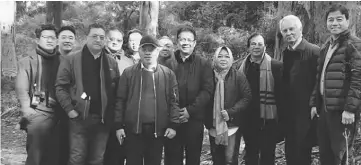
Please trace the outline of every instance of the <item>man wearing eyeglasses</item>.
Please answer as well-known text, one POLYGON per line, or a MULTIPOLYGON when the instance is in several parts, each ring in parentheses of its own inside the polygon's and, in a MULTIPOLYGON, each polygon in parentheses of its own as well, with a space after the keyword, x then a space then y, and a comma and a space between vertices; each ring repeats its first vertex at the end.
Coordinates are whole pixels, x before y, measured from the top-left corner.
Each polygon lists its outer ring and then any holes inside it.
POLYGON ((200 159, 202 146, 204 126, 203 127, 204 122, 206 106, 210 103, 213 95, 214 87, 213 79, 214 79, 210 62, 194 51, 196 43, 196 34, 193 28, 186 26, 178 29, 177 33, 178 45, 179 49, 175 53, 175 57, 177 62, 177 66, 172 66, 169 62, 165 65, 175 72, 178 81, 179 93, 180 120, 181 124, 177 130, 177 136, 173 139, 166 140, 165 149, 165 165, 182 165, 184 152, 185 150, 186 158, 186 165, 193 165, 200 164, 200 159))
MULTIPOLYGON (((128 67, 133 65, 133 61, 132 59, 127 57, 124 52, 122 48, 123 42, 123 33, 118 29, 114 27, 112 27, 107 31, 106 38, 105 53, 112 58, 114 58, 117 62, 120 74, 122 74, 123 70, 128 67)), ((120 145, 117 139, 115 134, 115 130, 111 130, 107 144, 104 156, 104 164, 109 165, 123 165, 125 160, 125 152, 124 145, 120 145)))
POLYGON ((54 114, 62 109, 60 107, 56 100, 54 86, 57 72, 60 61, 58 52, 56 51, 57 35, 57 31, 54 25, 50 24, 45 25, 41 25, 35 32, 37 39, 37 46, 35 51, 31 54, 18 62, 18 68, 17 77, 15 85, 17 96, 19 100, 23 117, 20 122, 20 128, 26 131, 27 135, 26 147, 28 155, 26 161, 26 165, 57 164, 57 155, 53 139, 55 138, 53 131, 58 121, 58 116, 54 114))
POLYGON ((118 81, 119 76, 119 72, 117 64, 115 60, 105 54, 103 50, 105 42, 105 31, 103 26, 99 24, 91 24, 87 33, 87 41, 83 49, 75 52, 72 55, 64 57, 60 64, 55 86, 56 90, 56 95, 60 104, 67 114, 69 118, 70 146, 70 156, 68 165, 83 165, 87 164, 96 165, 103 165, 103 158, 110 129, 112 127, 114 119, 114 95, 115 87, 118 81))

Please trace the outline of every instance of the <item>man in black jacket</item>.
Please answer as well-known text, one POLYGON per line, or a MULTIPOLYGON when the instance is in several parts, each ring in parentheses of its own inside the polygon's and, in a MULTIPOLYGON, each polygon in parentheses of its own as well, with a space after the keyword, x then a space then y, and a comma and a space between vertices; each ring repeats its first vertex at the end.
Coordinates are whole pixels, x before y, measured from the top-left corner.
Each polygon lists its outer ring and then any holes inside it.
POLYGON ((320 114, 318 133, 321 164, 334 165, 345 164, 346 156, 346 150, 352 146, 356 131, 356 126, 359 116, 361 101, 361 39, 351 34, 348 29, 349 25, 349 14, 348 9, 341 5, 333 5, 328 11, 326 15, 326 21, 328 29, 332 35, 326 42, 322 48, 318 62, 317 79, 313 95, 310 101, 310 106, 312 106, 311 119, 318 114, 320 114), (347 143, 344 136, 348 136, 347 143))
POLYGON ((194 52, 194 48, 196 44, 196 32, 190 27, 182 27, 177 32, 178 45, 179 50, 174 53, 178 64, 174 67, 168 63, 166 66, 173 70, 176 74, 179 87, 180 119, 181 125, 177 130, 177 136, 173 139, 167 141, 165 147, 165 165, 179 165, 183 164, 183 154, 185 149, 186 157, 186 165, 193 165, 200 164, 200 159, 202 146, 203 136, 205 112, 206 105, 210 103, 213 96, 214 87, 211 63, 194 52))
POLYGON ((317 59, 319 55, 319 47, 306 41, 302 36, 302 24, 299 18, 293 15, 287 15, 280 22, 280 31, 288 46, 282 53, 279 60, 283 61, 283 78, 286 108, 285 109, 287 117, 282 125, 284 126, 286 131, 285 144, 286 159, 288 165, 311 165, 311 153, 313 145, 315 145, 316 137, 316 120, 310 120, 310 111, 309 100, 315 84, 316 75, 317 59))
POLYGON ((273 165, 275 160, 275 151, 276 143, 280 134, 279 127, 281 122, 284 118, 283 103, 282 66, 282 62, 272 59, 265 51, 266 47, 263 36, 261 34, 255 33, 248 38, 247 46, 249 50, 250 55, 246 57, 241 66, 240 71, 245 74, 250 85, 252 94, 252 98, 249 106, 245 113, 243 113, 242 123, 244 126, 244 135, 246 155, 245 156, 245 161, 246 165, 254 165, 258 164, 263 165, 273 165))

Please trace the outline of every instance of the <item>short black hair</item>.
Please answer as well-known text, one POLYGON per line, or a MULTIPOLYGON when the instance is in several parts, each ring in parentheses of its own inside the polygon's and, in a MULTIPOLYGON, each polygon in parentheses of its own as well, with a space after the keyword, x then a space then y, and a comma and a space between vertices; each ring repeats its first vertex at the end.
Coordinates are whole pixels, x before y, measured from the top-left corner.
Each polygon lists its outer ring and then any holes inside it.
POLYGON ((122 35, 124 38, 124 33, 119 29, 115 26, 111 26, 107 31, 107 35, 110 31, 119 31, 122 35))
POLYGON ((98 23, 92 23, 94 24, 90 24, 88 28, 87 35, 89 35, 91 29, 98 28, 100 28, 104 30, 105 32, 105 27, 102 25, 98 23))
POLYGON ((133 29, 129 31, 128 30, 127 37, 129 40, 129 36, 134 33, 138 33, 142 35, 143 37, 143 35, 142 31, 141 31, 137 29, 133 29))
POLYGON ((264 36, 260 33, 254 33, 250 35, 247 40, 247 48, 251 47, 250 46, 251 39, 255 37, 260 36, 265 40, 264 36))
POLYGON ((328 10, 326 14, 325 20, 327 21, 328 15, 332 12, 340 11, 341 13, 341 14, 345 15, 346 20, 350 19, 349 18, 349 10, 344 6, 340 4, 335 4, 331 6, 328 10))
POLYGON ((70 25, 71 26, 63 26, 59 29, 58 34, 58 35, 63 31, 69 30, 70 31, 74 34, 75 37, 76 33, 76 32, 74 27, 70 25))
POLYGON ((39 26, 35 31, 36 38, 40 38, 41 36, 42 31, 47 30, 52 30, 56 33, 55 34, 57 38, 57 30, 55 26, 56 25, 50 24, 42 24, 41 26, 40 24, 40 28, 39 26))
POLYGON ((194 36, 194 40, 196 40, 196 33, 194 29, 192 27, 188 26, 181 26, 177 31, 177 40, 179 38, 179 34, 182 32, 183 32, 187 31, 192 33, 194 36))

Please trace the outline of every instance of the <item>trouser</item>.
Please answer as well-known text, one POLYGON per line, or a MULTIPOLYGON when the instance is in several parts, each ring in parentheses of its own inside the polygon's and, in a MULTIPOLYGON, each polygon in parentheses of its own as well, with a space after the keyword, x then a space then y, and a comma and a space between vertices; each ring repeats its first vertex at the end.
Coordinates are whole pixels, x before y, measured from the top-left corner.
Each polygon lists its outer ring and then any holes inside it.
POLYGON ((68 163, 69 159, 69 118, 61 118, 58 123, 57 127, 59 135, 58 134, 59 140, 59 165, 65 165, 68 163))
POLYGON ((215 137, 212 137, 210 134, 209 136, 213 165, 238 165, 238 159, 239 149, 240 143, 241 131, 237 130, 238 131, 233 134, 234 135, 228 136, 228 144, 227 146, 215 144, 215 137))
POLYGON ((109 134, 109 129, 105 125, 101 123, 101 116, 97 115, 90 114, 87 119, 83 120, 79 119, 82 117, 78 117, 75 119, 70 119, 69 123, 70 145, 70 155, 68 165, 103 165, 103 158, 109 134))
POLYGON ((324 106, 321 110, 319 122, 318 133, 319 145, 320 155, 320 159, 321 165, 336 165, 345 164, 346 160, 346 140, 343 134, 346 128, 349 131, 350 135, 348 139, 348 148, 350 149, 352 146, 355 137, 356 127, 357 120, 354 124, 346 125, 342 124, 342 111, 325 111, 324 106))
POLYGON ((126 128, 126 136, 125 141, 126 145, 125 147, 127 152, 126 155, 127 161, 126 159, 126 164, 129 165, 161 165, 163 147, 163 143, 164 137, 162 136, 155 137, 154 132, 155 129, 154 124, 142 124, 142 131, 140 134, 136 134, 126 128))
POLYGON ((164 165, 183 165, 184 150, 185 151, 186 165, 200 165, 200 159, 201 155, 202 145, 204 130, 203 122, 195 120, 189 120, 189 122, 183 123, 176 129, 177 135, 172 139, 167 139, 165 142, 165 154, 164 165))
POLYGON ((27 152, 26 165, 41 165, 58 164, 58 151, 56 143, 57 137, 55 136, 56 132, 55 128, 57 123, 57 119, 53 113, 44 112, 44 111, 35 110, 36 113, 28 117, 23 119, 25 124, 24 128, 26 129, 27 135, 26 148, 27 152))
POLYGON ((261 127, 253 127, 251 126, 247 128, 245 128, 244 136, 245 144, 245 152, 246 150, 245 161, 246 165, 274 165, 275 163, 275 152, 277 137, 277 121, 275 120, 269 120, 259 119, 259 122, 261 122, 261 127))
POLYGON ((126 154, 125 151, 125 145, 127 144, 123 143, 121 146, 116 136, 116 130, 114 130, 110 132, 106 148, 104 156, 104 165, 124 165, 125 163, 126 154))
MULTIPOLYGON (((305 136, 305 138, 301 139, 296 135, 296 130, 295 129, 287 131, 285 139, 285 153, 286 157, 287 165, 310 165, 311 163, 311 156, 313 144, 312 142, 315 141, 315 130, 314 132, 316 126, 312 123, 310 128, 305 136)), ((317 122, 316 119, 315 121, 311 121, 313 122, 317 122)))

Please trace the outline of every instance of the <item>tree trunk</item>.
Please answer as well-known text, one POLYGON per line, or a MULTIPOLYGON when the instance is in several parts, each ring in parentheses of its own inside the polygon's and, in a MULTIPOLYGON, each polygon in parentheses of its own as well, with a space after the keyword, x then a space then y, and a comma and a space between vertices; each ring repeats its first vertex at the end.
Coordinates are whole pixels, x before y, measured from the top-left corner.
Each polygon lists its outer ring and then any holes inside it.
POLYGON ((1 26, 1 57, 0 59, 1 63, 2 75, 7 76, 14 77, 16 76, 17 66, 17 60, 15 50, 15 27, 14 23, 16 15, 16 2, 14 1, 1 1, 0 4, 0 10, 4 11, 8 11, 8 14, 13 16, 11 17, 7 17, 7 19, 2 19, 1 26))
POLYGON ((62 11, 63 5, 62 1, 47 1, 46 4, 47 8, 46 9, 46 23, 53 24, 57 27, 56 28, 60 29, 62 22, 62 11))
POLYGON ((158 23, 159 7, 159 2, 157 1, 144 1, 140 3, 140 27, 141 29, 145 34, 152 35, 156 36, 157 34, 158 23))

